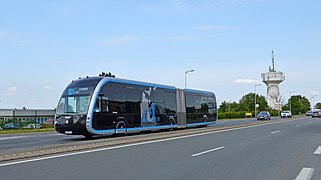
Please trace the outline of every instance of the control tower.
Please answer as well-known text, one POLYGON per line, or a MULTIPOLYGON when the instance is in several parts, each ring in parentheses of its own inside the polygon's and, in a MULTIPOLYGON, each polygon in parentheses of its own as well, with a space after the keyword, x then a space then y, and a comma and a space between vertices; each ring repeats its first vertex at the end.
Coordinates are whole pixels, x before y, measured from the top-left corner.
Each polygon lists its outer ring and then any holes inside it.
POLYGON ((273 109, 278 110, 282 110, 281 99, 280 93, 279 86, 280 83, 285 80, 285 74, 284 76, 283 72, 277 71, 275 70, 274 63, 274 53, 272 50, 272 68, 270 65, 269 70, 269 72, 260 74, 263 80, 263 81, 267 86, 267 98, 268 106, 273 109))

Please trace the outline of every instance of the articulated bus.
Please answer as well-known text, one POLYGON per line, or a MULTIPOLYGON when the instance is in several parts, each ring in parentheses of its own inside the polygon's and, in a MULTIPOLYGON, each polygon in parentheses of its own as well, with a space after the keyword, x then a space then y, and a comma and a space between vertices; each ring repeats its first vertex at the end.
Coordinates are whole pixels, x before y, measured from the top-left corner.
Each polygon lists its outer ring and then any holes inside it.
POLYGON ((95 135, 107 135, 122 134, 146 131, 153 131, 167 129, 175 129, 202 126, 207 126, 215 123, 217 119, 217 107, 216 98, 213 92, 185 89, 179 89, 172 86, 163 85, 109 77, 97 76, 95 77, 80 78, 71 82, 63 92, 58 104, 55 117, 55 128, 58 133, 69 135, 82 135, 86 137, 91 137, 95 135))

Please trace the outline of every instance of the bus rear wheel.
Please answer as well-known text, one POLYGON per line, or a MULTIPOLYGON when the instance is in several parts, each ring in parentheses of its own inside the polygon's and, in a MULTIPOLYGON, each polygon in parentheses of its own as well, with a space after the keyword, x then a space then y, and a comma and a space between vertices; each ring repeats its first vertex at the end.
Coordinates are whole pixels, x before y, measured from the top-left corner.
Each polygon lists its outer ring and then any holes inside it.
MULTIPOLYGON (((168 120, 168 125, 174 125, 175 124, 175 120, 171 118, 168 120)), ((172 127, 170 128, 168 129, 170 130, 174 130, 174 128, 172 127)))

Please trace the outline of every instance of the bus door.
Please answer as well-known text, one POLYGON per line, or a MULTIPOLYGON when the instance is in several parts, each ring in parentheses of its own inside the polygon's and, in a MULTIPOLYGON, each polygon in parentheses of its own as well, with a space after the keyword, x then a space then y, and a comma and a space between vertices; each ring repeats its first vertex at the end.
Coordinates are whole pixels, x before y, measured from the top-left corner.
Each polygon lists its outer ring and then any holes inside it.
POLYGON ((177 112, 177 124, 179 128, 185 128, 186 126, 186 114, 185 99, 184 92, 185 94, 184 90, 180 89, 177 89, 176 92, 176 96, 177 112))

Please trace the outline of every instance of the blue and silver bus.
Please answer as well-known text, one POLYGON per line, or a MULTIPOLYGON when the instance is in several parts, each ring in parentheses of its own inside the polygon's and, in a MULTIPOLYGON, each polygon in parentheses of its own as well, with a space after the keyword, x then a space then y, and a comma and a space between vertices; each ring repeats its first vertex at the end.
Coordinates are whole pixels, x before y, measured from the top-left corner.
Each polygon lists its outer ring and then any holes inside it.
POLYGON ((185 89, 179 89, 172 86, 129 80, 111 77, 98 76, 92 77, 80 78, 71 82, 66 88, 62 94, 56 110, 55 121, 55 128, 58 133, 69 135, 82 135, 87 137, 91 137, 95 135, 105 135, 122 134, 146 131, 153 131, 165 129, 174 129, 201 126, 207 126, 215 123, 217 119, 217 107, 216 98, 213 92, 185 89))

